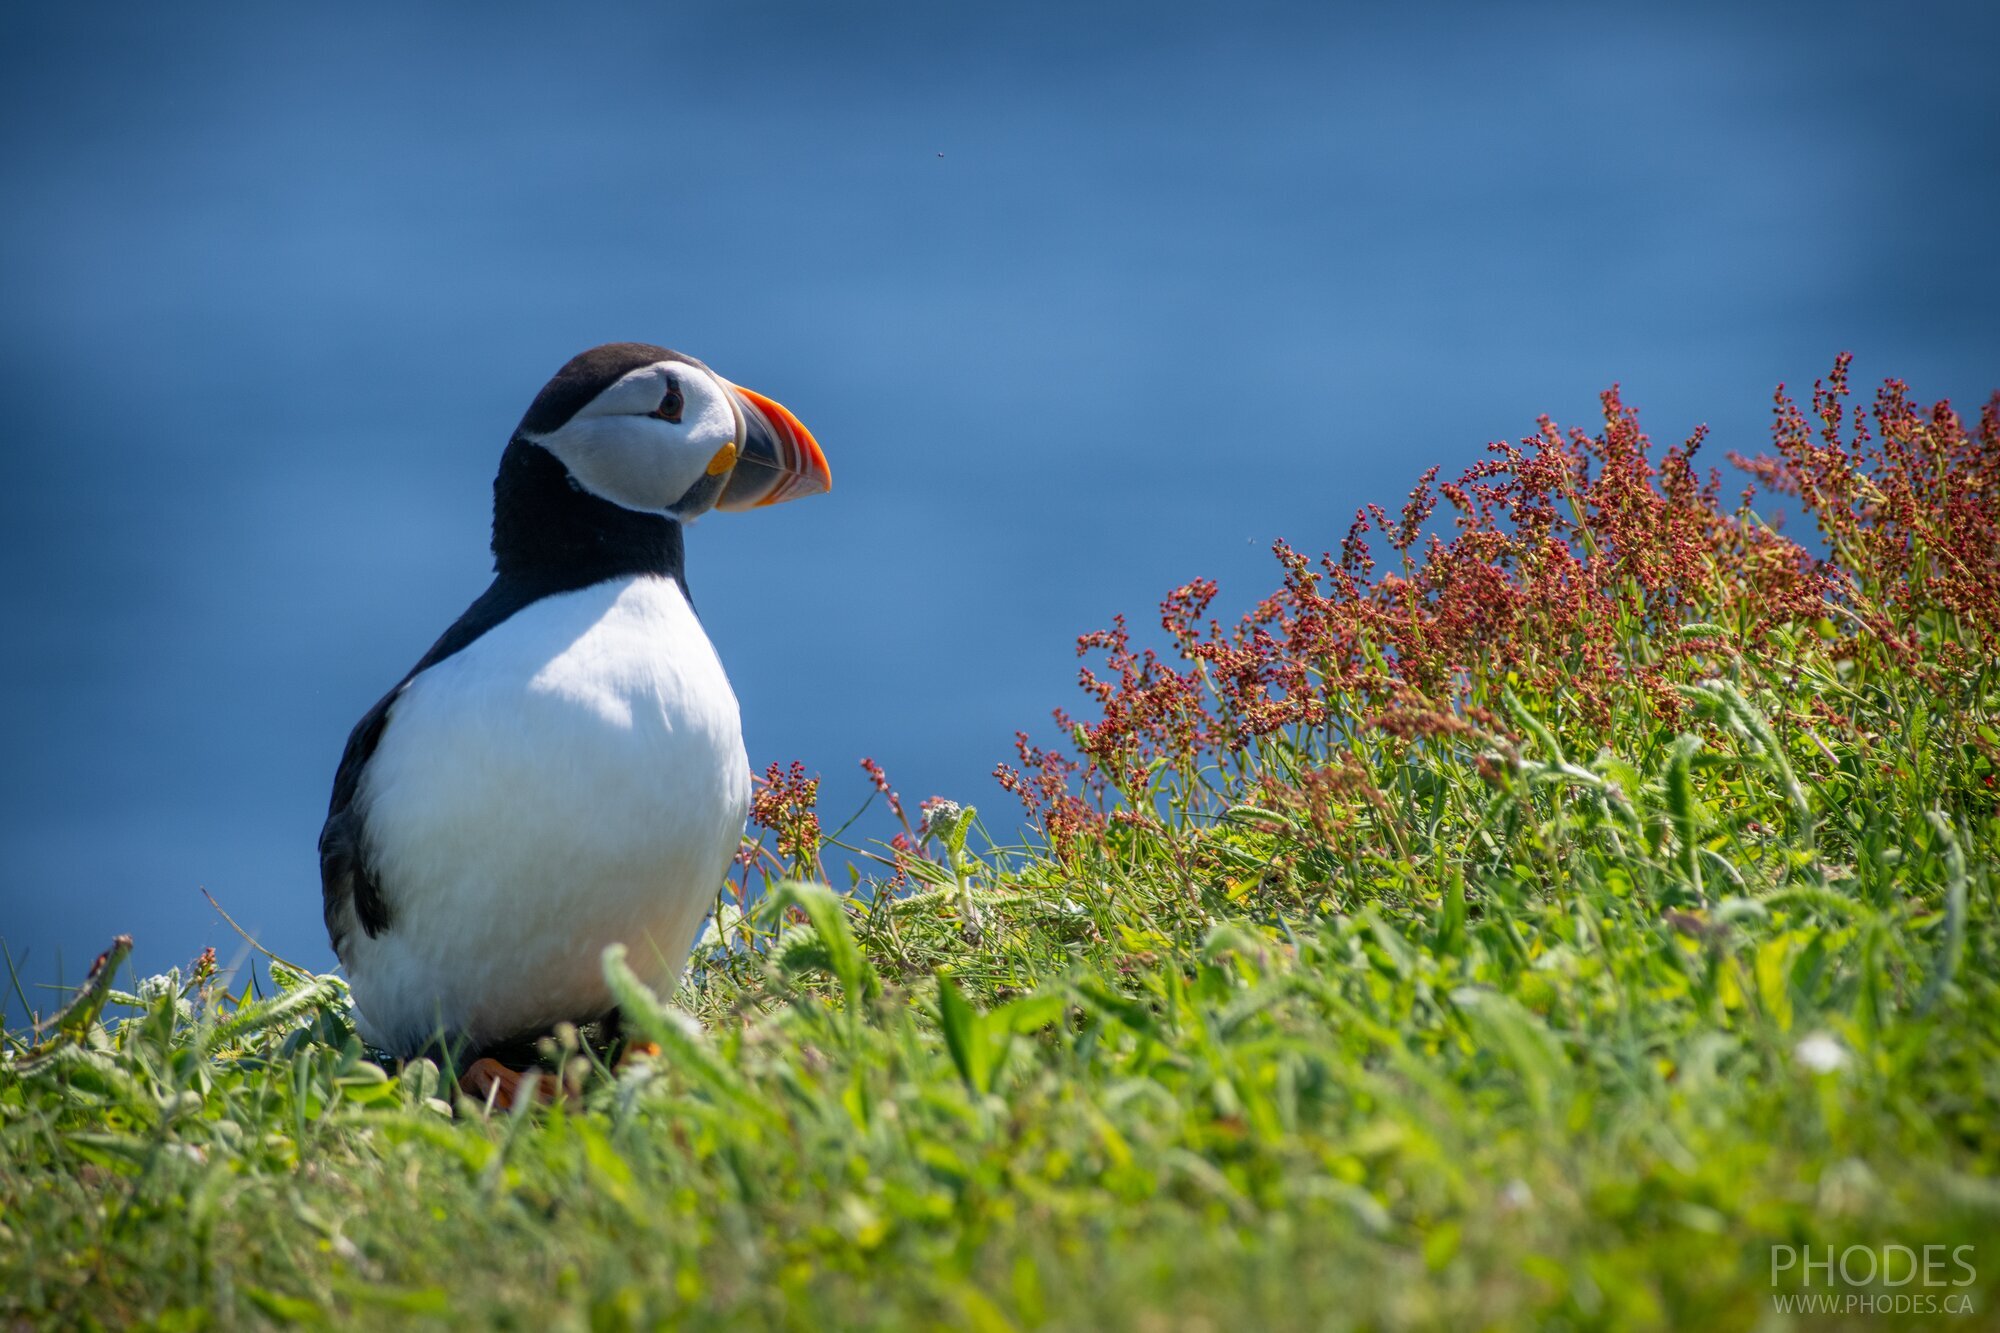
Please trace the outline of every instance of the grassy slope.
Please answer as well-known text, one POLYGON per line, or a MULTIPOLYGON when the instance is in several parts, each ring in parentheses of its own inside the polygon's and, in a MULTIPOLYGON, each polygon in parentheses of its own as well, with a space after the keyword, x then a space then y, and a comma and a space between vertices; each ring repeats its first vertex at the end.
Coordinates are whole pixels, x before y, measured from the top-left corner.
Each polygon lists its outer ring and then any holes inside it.
MULTIPOLYGON (((902 865, 922 890, 865 904, 801 886, 727 921, 727 944, 669 1009, 628 986, 628 1008, 664 1054, 585 1079, 581 1106, 496 1116, 444 1103, 428 1066, 385 1075, 349 1035, 339 981, 277 971, 283 995, 245 1001, 190 976, 12 1043, 0 1068, 0 1313, 59 1323, 399 1322, 421 1315, 518 1324, 1225 1328, 1453 1325, 1744 1327, 1771 1316, 1770 1245, 1975 1245, 1976 1284, 1930 1292, 2000 1309, 2000 956, 1993 623, 1951 589, 1909 596, 1837 520, 1828 533, 1845 581, 1818 590, 1826 615, 1768 614, 1782 599, 1752 566, 1770 554, 1717 509, 1676 575, 1620 562, 1617 496, 1574 489, 1597 471, 1558 469, 1575 526, 1540 534, 1574 549, 1604 595, 1557 624, 1544 587, 1524 620, 1467 626, 1446 677, 1421 677, 1419 631, 1446 636, 1450 579, 1424 572, 1298 593, 1257 653, 1330 717, 1257 715, 1261 695, 1221 680, 1231 663, 1197 650, 1180 674, 1129 664, 1082 743, 1117 820, 1034 797, 1056 843, 1005 857, 953 850, 949 831, 902 865), (1313 607, 1356 633, 1306 651, 1313 607), (981 920, 967 931, 957 871, 981 920)), ((1941 526, 1898 538, 1924 571, 1968 557, 1941 526)), ((1534 594, 1537 556, 1486 547, 1486 563, 1534 594)), ((1509 533, 1537 525, 1525 463, 1510 473, 1509 533)), ((1556 447, 1618 472, 1616 415, 1595 449, 1556 447)), ((801 789, 764 813, 809 840, 801 789)))

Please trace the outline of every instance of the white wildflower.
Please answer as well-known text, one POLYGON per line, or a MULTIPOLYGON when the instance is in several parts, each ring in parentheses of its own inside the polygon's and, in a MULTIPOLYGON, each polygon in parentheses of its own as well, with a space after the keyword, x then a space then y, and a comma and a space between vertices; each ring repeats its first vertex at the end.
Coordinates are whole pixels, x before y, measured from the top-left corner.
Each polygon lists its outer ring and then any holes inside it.
POLYGON ((936 798, 923 804, 919 830, 920 837, 928 839, 932 837, 949 838, 963 817, 963 808, 959 803, 941 798, 936 798))
POLYGON ((152 975, 141 980, 136 987, 135 995, 141 1005, 149 1007, 165 994, 178 994, 183 984, 179 971, 176 967, 165 973, 152 975))
POLYGON ((1800 1065, 1817 1074, 1833 1073, 1845 1068, 1851 1061, 1851 1054, 1836 1038, 1826 1032, 1814 1032, 1800 1040, 1794 1048, 1793 1057, 1800 1065))

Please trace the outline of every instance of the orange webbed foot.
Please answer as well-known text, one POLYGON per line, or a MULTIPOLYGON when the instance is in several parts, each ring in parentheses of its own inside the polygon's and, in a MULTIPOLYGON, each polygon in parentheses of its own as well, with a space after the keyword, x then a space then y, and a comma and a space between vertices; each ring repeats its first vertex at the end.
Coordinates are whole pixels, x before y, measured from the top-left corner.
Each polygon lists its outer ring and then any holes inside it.
POLYGON ((511 1110, 526 1097, 543 1104, 552 1103, 555 1097, 555 1081, 551 1075, 537 1071, 517 1071, 489 1057, 482 1057, 471 1064, 459 1078, 459 1087, 467 1095, 491 1108, 511 1110))

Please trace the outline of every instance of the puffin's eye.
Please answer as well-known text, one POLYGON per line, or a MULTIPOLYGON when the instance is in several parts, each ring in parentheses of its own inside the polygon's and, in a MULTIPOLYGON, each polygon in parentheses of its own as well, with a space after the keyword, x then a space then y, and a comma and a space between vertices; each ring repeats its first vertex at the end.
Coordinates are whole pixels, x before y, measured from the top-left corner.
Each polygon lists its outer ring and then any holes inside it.
POLYGON ((681 421, 684 408, 684 398, 677 381, 669 377, 661 405, 649 415, 670 422, 677 423, 681 421))

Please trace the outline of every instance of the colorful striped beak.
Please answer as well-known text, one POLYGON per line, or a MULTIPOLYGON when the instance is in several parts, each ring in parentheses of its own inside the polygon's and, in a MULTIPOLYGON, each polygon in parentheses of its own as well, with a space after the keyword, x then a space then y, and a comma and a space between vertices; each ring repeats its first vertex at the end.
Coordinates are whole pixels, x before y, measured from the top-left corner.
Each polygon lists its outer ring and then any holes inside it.
POLYGON ((811 434, 790 411, 772 399, 740 386, 731 385, 744 422, 743 438, 735 465, 714 508, 725 512, 739 511, 828 492, 831 488, 830 470, 823 453, 811 434))

